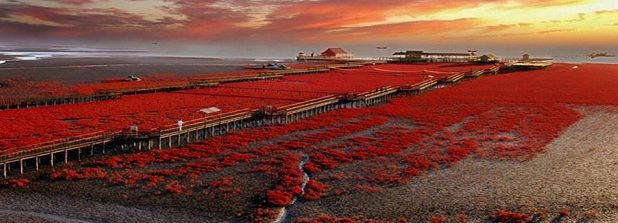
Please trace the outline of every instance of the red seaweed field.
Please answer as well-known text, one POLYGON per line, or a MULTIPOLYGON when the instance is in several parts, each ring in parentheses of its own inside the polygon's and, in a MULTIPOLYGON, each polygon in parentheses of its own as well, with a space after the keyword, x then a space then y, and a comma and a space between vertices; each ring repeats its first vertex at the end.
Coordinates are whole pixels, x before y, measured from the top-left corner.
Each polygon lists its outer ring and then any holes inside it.
MULTIPOLYGON (((124 96, 119 99, 92 103, 75 104, 47 107, 39 107, 22 110, 10 110, 0 111, 0 124, 4 127, 0 139, 0 154, 19 150, 23 147, 69 137, 100 132, 114 132, 127 129, 131 125, 137 125, 141 131, 151 131, 157 128, 173 124, 178 120, 189 120, 205 117, 198 109, 213 107, 217 107, 226 112, 243 109, 256 109, 267 105, 278 106, 294 103, 331 94, 340 95, 374 90, 381 87, 416 83, 427 78, 421 73, 414 73, 383 71, 390 69, 393 65, 379 65, 377 70, 372 66, 351 70, 339 70, 331 72, 308 75, 288 76, 280 80, 273 80, 223 84, 219 87, 124 96), (344 82, 353 84, 340 85, 344 82)), ((145 87, 160 83, 154 80, 160 80, 164 83, 183 83, 183 81, 164 76, 151 77, 153 81, 133 82, 115 82, 87 85, 79 87, 84 92, 96 89, 126 89, 130 87, 145 87)), ((490 65, 473 67, 441 64, 442 65, 394 65, 395 70, 400 68, 420 70, 429 69, 438 70, 442 69, 451 70, 468 71, 473 68, 482 69, 490 65)), ((218 74, 208 78, 230 77, 239 74, 218 74)))
MULTIPOLYGON (((578 108, 589 106, 618 106, 618 67, 588 64, 575 69, 570 64, 556 64, 544 70, 511 73, 484 77, 419 95, 395 98, 379 106, 356 109, 340 109, 289 124, 242 130, 180 148, 108 156, 83 163, 81 167, 70 166, 54 170, 49 177, 52 181, 98 181, 110 188, 122 188, 124 196, 135 194, 166 197, 182 196, 209 203, 196 209, 211 213, 213 208, 233 213, 236 221, 264 221, 275 218, 281 207, 294 208, 295 203, 314 202, 322 199, 361 193, 378 193, 386 189, 408 184, 418 176, 450 167, 465 159, 481 159, 499 162, 527 162, 545 151, 545 146, 581 117, 578 108), (233 207, 224 203, 233 202, 233 207)), ((400 85, 424 79, 413 72, 440 68, 429 66, 385 65, 313 75, 287 77, 281 80, 229 84, 230 88, 196 90, 128 97, 116 101, 16 111, 3 111, 3 125, 20 117, 26 118, 22 123, 41 123, 30 126, 14 124, 9 126, 19 131, 5 129, 10 138, 35 140, 42 137, 50 138, 84 129, 121 128, 134 122, 152 128, 179 118, 187 118, 201 106, 220 106, 226 110, 270 104, 283 104, 318 96, 315 92, 336 93, 371 90, 382 85, 400 85), (81 126, 75 127, 57 120, 74 117, 81 126), (341 81, 359 78, 352 84, 337 88, 341 81), (43 129, 56 129, 63 125, 68 131, 39 132, 43 129), (39 131, 37 137, 24 137, 39 131), (297 92, 280 93, 286 90, 297 90, 297 92), (47 121, 39 121, 42 113, 47 121)), ((298 222, 371 222, 369 217, 338 218, 324 214, 317 216, 292 216, 298 222)), ((499 222, 531 222, 530 215, 499 210, 493 218, 499 222)), ((447 222, 443 216, 420 216, 433 222, 447 222)), ((393 216, 388 222, 406 222, 407 216, 393 216)), ((3 140, 5 147, 19 143, 3 140)), ((457 216, 465 222, 466 214, 457 216)))

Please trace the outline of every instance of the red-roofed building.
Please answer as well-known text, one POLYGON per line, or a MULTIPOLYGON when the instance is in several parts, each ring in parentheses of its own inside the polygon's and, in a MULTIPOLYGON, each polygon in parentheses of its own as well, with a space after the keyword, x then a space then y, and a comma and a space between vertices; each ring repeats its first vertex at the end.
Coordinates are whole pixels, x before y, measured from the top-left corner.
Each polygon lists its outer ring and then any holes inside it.
POLYGON ((353 55, 341 48, 329 48, 320 54, 320 55, 324 57, 341 58, 351 58, 352 56, 353 55))

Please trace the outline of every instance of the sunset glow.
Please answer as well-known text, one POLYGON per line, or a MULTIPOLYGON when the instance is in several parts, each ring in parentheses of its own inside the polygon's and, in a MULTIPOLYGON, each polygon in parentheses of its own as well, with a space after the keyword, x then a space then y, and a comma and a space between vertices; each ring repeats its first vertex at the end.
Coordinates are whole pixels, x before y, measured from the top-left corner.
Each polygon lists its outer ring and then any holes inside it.
POLYGON ((0 42, 26 38, 30 41, 50 40, 79 42, 86 39, 109 43, 162 41, 225 46, 238 41, 266 46, 294 46, 298 47, 335 45, 371 46, 388 42, 393 45, 421 45, 440 46, 464 43, 472 47, 502 46, 516 43, 523 46, 536 46, 555 47, 579 45, 600 48, 613 46, 612 42, 618 37, 618 2, 611 0, 551 0, 547 1, 527 0, 459 1, 434 0, 400 1, 287 0, 283 1, 265 0, 215 0, 203 1, 159 0, 127 1, 117 0, 9 1, 0 2, 0 42))

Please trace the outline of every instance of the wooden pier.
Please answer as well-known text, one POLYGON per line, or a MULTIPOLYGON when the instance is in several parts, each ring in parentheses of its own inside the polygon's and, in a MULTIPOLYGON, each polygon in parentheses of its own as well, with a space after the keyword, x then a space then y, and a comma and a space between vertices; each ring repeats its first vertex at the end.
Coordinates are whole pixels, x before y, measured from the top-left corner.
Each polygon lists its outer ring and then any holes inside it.
POLYGON ((399 91, 404 92, 408 94, 415 95, 421 93, 426 90, 431 88, 438 84, 438 81, 435 79, 428 79, 412 85, 404 85, 399 87, 399 91))
MULTIPOLYGON (((286 75, 299 75, 329 72, 332 68, 327 67, 325 68, 312 68, 296 69, 268 72, 264 72, 249 76, 229 77, 221 77, 209 78, 193 79, 186 83, 169 85, 147 87, 120 89, 100 90, 92 95, 75 95, 53 96, 36 96, 12 100, 6 99, 0 99, 0 110, 15 109, 21 109, 44 106, 50 106, 91 102, 117 99, 125 95, 130 95, 150 93, 175 91, 202 88, 217 86, 222 83, 226 83, 252 81, 278 79, 282 78, 286 75)), ((341 65, 344 67, 356 67, 359 65, 341 65)))
POLYGON ((181 126, 175 125, 165 126, 145 132, 98 132, 45 143, 24 148, 15 148, 3 152, 0 156, 0 162, 3 168, 3 177, 7 178, 10 174, 15 172, 11 167, 17 168, 19 174, 23 174, 26 168, 30 169, 30 165, 34 165, 34 169, 38 171, 43 159, 53 168, 58 159, 58 154, 63 163, 69 162, 69 158, 81 159, 85 150, 87 155, 105 154, 111 151, 116 151, 120 148, 136 151, 177 147, 241 129, 270 125, 275 125, 293 122, 332 110, 344 108, 357 108, 370 106, 386 102, 390 98, 402 95, 417 95, 440 86, 439 82, 453 84, 466 80, 460 76, 477 77, 487 74, 496 74, 501 67, 495 66, 490 69, 454 74, 443 80, 428 79, 412 85, 396 86, 387 86, 373 90, 356 94, 328 95, 284 106, 266 106, 260 109, 245 109, 227 112, 187 121, 181 126))
POLYGON ((437 81, 441 84, 452 84, 457 83, 457 82, 465 77, 465 73, 461 72, 460 73, 456 73, 445 78, 443 78, 437 81))
POLYGON ((92 95, 88 96, 78 95, 67 95, 59 97, 47 96, 36 96, 17 99, 0 99, 0 110, 15 109, 19 109, 35 107, 44 106, 51 106, 65 104, 71 104, 91 102, 110 100, 120 98, 122 94, 120 93, 113 93, 99 93, 92 95))

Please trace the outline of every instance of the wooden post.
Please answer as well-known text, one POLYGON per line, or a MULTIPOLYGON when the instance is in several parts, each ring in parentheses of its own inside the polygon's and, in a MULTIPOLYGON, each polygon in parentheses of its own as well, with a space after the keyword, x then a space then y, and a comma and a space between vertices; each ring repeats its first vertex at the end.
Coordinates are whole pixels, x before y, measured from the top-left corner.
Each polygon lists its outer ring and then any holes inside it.
POLYGON ((53 152, 51 153, 50 154, 50 165, 53 169, 54 165, 54 156, 53 152))
POLYGON ((5 180, 7 177, 7 163, 5 163, 7 162, 3 163, 3 176, 5 180))
POLYGON ((39 169, 39 156, 37 156, 39 155, 35 156, 35 168, 37 172, 39 169))
POLYGON ((94 154, 94 144, 91 144, 90 149, 90 156, 93 156, 94 154))
POLYGON ((68 151, 69 150, 65 149, 64 154, 64 164, 68 163, 68 151))
POLYGON ((21 158, 19 163, 20 165, 20 175, 24 174, 23 173, 23 158, 21 158))

